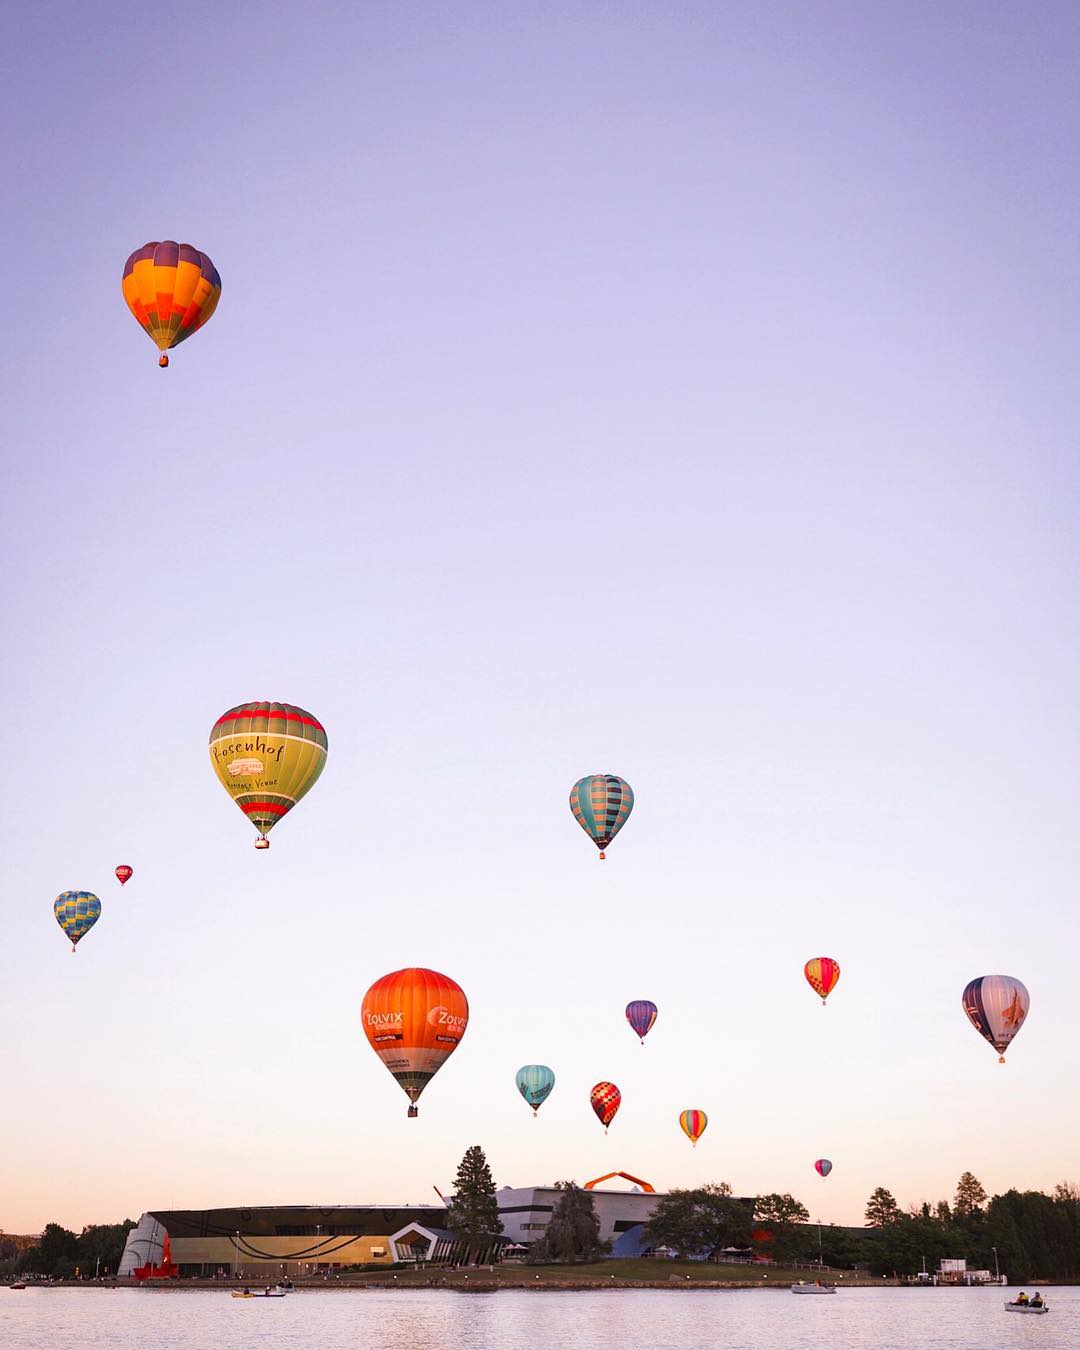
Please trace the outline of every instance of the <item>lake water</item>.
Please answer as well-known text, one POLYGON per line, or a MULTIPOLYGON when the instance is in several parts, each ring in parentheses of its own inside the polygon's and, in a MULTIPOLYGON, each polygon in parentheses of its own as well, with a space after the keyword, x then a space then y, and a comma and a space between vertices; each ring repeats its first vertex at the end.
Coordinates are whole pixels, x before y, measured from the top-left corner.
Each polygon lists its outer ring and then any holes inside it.
POLYGON ((1021 1316, 1004 1311, 1005 1290, 868 1289, 843 1291, 832 1297, 798 1297, 787 1291, 624 1291, 462 1294, 452 1292, 298 1291, 281 1300, 232 1300, 225 1291, 27 1289, 24 1293, 0 1289, 0 1349, 5 1350, 329 1350, 679 1350, 890 1350, 995 1350, 999 1347, 1075 1350, 1080 1344, 1080 1287, 1043 1290, 1053 1311, 1046 1317, 1021 1316))

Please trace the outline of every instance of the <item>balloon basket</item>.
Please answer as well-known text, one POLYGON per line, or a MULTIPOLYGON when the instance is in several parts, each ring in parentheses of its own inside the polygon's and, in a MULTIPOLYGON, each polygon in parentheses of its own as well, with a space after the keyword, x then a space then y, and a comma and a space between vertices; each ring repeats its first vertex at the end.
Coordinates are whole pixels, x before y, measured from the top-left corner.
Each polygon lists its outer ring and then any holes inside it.
POLYGON ((599 860, 603 862, 606 858, 606 854, 602 849, 599 854, 599 860))
POLYGON ((414 1104, 408 1107, 407 1118, 418 1118, 418 1107, 414 1104))
POLYGON ((169 364, 169 359, 166 353, 162 352, 159 358, 159 368, 168 368, 169 364))
POLYGON ((1005 1065, 1006 1060, 1004 1055, 1000 1055, 998 1062, 1001 1065, 1005 1065))

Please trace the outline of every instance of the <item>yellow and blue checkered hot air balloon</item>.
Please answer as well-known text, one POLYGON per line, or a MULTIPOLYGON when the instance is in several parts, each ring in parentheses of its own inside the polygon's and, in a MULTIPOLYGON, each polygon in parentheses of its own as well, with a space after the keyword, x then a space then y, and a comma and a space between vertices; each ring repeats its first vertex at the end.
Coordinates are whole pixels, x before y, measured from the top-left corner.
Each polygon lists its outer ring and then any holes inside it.
POLYGON ((66 891, 57 897, 54 903, 54 914, 59 924, 72 943, 73 953, 77 944, 96 923, 101 914, 101 903, 98 897, 92 893, 84 891, 66 891))
POLYGON ((133 315, 160 350, 159 366, 169 366, 167 350, 180 344, 207 323, 217 307, 221 292, 221 278, 210 258, 189 244, 167 240, 149 242, 131 254, 126 263, 122 277, 123 297, 133 315))
POLYGON ((634 794, 628 783, 616 776, 607 774, 585 776, 575 784, 570 794, 570 806, 575 818, 600 850, 600 861, 606 858, 605 850, 628 818, 634 803, 634 794))

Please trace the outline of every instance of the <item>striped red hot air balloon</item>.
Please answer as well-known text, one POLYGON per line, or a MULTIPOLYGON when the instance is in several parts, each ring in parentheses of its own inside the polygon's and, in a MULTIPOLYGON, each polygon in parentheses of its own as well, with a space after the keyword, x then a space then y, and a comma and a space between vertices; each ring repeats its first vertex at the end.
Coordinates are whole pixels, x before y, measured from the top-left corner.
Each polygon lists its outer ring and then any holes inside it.
POLYGON ((133 874, 133 869, 128 865, 122 865, 115 867, 115 874, 122 887, 130 879, 133 874))
POLYGON ((407 968, 389 974, 376 981, 364 996, 361 1012, 363 1030, 372 1048, 409 1098, 408 1117, 418 1116, 417 1101, 427 1085, 457 1047, 466 1032, 469 1016, 468 1002, 460 986, 449 977, 427 968, 407 968))
POLYGON ((837 962, 828 957, 817 957, 807 962, 804 969, 805 976, 808 982, 821 998, 824 1005, 828 996, 838 982, 840 975, 840 968, 837 962))
POLYGON ((830 1160, 822 1158, 815 1161, 814 1167, 818 1174, 823 1178, 827 1177, 833 1168, 833 1164, 830 1160))
POLYGON ((706 1128, 708 1123, 708 1118, 705 1112, 697 1109, 687 1109, 680 1114, 679 1123, 683 1131, 691 1141, 694 1147, 706 1128))
POLYGON ((619 1109, 621 1102, 621 1092, 615 1084, 605 1081, 595 1084, 590 1093, 590 1103, 594 1112, 604 1127, 606 1132, 619 1109))

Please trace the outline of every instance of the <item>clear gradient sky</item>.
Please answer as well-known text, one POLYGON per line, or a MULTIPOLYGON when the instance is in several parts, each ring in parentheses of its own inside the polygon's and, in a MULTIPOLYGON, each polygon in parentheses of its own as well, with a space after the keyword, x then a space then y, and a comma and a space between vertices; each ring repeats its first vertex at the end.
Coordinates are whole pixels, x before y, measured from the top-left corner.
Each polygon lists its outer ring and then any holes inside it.
POLYGON ((966 1167, 992 1191, 1080 1177, 1076 983, 1080 784, 1077 403, 1080 11, 1071 3, 452 4, 50 4, 20 2, 4 9, 5 234, 2 549, 5 633, 0 1228, 111 1221, 156 1206, 433 1200, 469 1144, 482 1143, 501 1185, 629 1170, 663 1188, 727 1178, 739 1193, 791 1189, 823 1220, 857 1222, 876 1184, 906 1203, 949 1195, 966 1167), (205 741, 220 711, 264 697, 309 707, 329 728, 327 770, 264 853, 210 771, 205 741), (473 1017, 463 1045, 424 1096, 418 1121, 360 1034, 359 1000, 377 975, 413 963, 447 971, 468 991, 473 1017), (211 255, 224 280, 219 311, 163 372, 119 294, 128 252, 159 237, 189 241, 211 255), (1024 979, 1033 1010, 1003 1070, 960 1012, 962 986, 990 971, 1024 979), (576 777, 606 770, 632 782, 638 805, 602 867, 565 803, 576 777), (96 890, 105 914, 73 958, 52 916, 52 898, 68 887, 96 890), (536 1122, 513 1088, 517 1066, 537 1059, 559 1080, 536 1122), (844 977, 824 1011, 800 973, 816 954, 836 956, 844 977), (623 1087, 623 1109, 606 1138, 586 1101, 602 1077, 623 1087), (643 1050, 622 1019, 630 998, 653 997, 661 1017, 643 1050), (675 1123, 685 1106, 711 1116, 696 1152, 675 1123))

